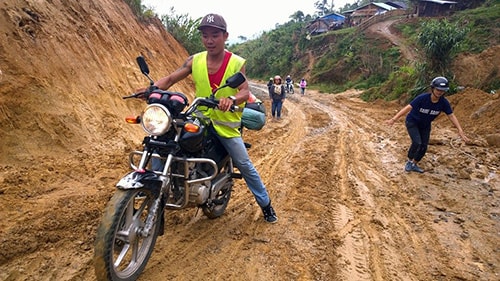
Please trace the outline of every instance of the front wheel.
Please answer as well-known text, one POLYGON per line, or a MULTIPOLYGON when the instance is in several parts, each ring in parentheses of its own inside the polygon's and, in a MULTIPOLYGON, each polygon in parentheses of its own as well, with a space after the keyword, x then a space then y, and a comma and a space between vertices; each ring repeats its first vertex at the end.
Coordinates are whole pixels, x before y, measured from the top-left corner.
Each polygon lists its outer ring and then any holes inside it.
POLYGON ((150 190, 144 189, 135 189, 133 190, 117 190, 106 206, 102 220, 98 228, 95 244, 94 261, 95 273, 98 280, 129 281, 136 280, 144 269, 152 253, 158 235, 159 225, 158 219, 153 227, 149 236, 145 237, 141 232, 144 228, 151 207, 155 198, 150 190))

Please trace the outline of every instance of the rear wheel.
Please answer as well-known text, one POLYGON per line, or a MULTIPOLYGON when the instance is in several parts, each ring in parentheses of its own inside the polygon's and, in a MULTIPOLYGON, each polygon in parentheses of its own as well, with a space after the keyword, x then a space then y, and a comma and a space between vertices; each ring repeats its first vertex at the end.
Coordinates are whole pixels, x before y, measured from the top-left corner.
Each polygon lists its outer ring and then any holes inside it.
POLYGON ((211 219, 214 219, 219 217, 223 215, 228 205, 231 196, 232 190, 232 184, 228 182, 226 182, 224 187, 220 190, 216 197, 216 198, 215 202, 208 205, 203 206, 202 208, 204 215, 211 219))
POLYGON ((117 190, 106 206, 102 220, 98 228, 95 244, 94 260, 94 264, 97 280, 127 281, 136 280, 144 269, 152 253, 158 235, 159 225, 158 219, 153 227, 149 236, 145 237, 140 233, 144 228, 151 206, 155 198, 149 189, 138 189, 136 190, 117 190))
MULTIPOLYGON (((232 189, 234 183, 230 177, 223 185, 223 186, 218 193, 214 198, 213 202, 209 204, 205 204, 202 208, 204 215, 211 219, 217 218, 223 215, 227 207, 231 197, 232 189)), ((220 175, 223 175, 227 173, 232 173, 229 170, 229 164, 221 171, 220 175)))

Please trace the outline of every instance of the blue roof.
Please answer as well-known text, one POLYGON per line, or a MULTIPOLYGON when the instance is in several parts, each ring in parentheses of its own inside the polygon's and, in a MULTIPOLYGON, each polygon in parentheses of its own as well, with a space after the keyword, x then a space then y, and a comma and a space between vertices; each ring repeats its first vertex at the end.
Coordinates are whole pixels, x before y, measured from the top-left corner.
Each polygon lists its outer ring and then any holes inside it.
POLYGON ((345 20, 345 16, 334 12, 334 13, 329 14, 321 17, 321 19, 324 19, 337 21, 341 21, 345 20))

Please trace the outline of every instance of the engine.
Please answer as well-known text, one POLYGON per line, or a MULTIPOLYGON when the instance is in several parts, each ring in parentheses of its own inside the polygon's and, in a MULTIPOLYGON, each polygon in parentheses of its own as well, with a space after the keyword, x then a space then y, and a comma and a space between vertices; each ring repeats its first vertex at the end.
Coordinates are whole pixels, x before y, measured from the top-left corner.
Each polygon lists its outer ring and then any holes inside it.
MULTIPOLYGON (((204 203, 208 200, 210 192, 210 188, 211 184, 209 180, 201 183, 195 183, 190 185, 189 202, 191 204, 200 205, 204 203)), ((204 172, 201 168, 202 164, 193 164, 190 168, 190 175, 189 180, 193 180, 201 178, 208 177, 207 173, 204 172)))
POLYGON ((191 204, 200 205, 206 202, 209 196, 209 189, 206 185, 202 184, 192 184, 190 188, 189 201, 191 204))

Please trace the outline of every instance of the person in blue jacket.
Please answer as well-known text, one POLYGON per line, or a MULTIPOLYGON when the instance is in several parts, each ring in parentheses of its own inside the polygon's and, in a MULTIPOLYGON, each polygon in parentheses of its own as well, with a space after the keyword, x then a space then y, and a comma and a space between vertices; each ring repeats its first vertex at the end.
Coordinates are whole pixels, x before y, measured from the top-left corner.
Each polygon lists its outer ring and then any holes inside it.
POLYGON ((411 139, 411 144, 407 152, 408 160, 405 165, 405 171, 408 172, 414 171, 420 173, 425 172, 417 164, 425 155, 429 143, 431 128, 431 122, 442 112, 444 112, 457 129, 459 134, 463 141, 470 142, 465 134, 458 120, 453 112, 449 102, 443 95, 449 90, 449 81, 444 77, 439 76, 434 78, 430 84, 430 93, 423 93, 419 95, 403 108, 392 118, 386 121, 388 125, 394 125, 395 121, 406 114, 406 119, 405 124, 409 135, 411 139))

